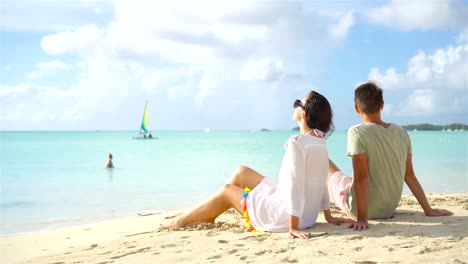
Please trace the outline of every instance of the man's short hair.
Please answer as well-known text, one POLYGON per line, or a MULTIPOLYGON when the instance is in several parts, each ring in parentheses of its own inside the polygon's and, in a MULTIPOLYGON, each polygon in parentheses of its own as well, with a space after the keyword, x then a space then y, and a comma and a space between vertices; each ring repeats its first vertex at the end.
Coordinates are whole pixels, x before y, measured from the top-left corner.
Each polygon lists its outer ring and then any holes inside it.
POLYGON ((371 81, 362 84, 358 86, 355 90, 355 95, 354 100, 356 105, 357 104, 361 112, 368 114, 373 114, 379 112, 381 108, 383 101, 383 91, 378 85, 371 81))

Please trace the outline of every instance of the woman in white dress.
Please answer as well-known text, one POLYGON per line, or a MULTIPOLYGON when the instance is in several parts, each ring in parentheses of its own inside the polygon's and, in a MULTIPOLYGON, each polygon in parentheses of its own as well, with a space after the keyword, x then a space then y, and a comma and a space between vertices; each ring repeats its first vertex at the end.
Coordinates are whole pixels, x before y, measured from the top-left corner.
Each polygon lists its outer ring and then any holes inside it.
POLYGON ((295 100, 293 119, 298 123, 300 130, 300 135, 290 137, 285 145, 286 151, 284 155, 279 175, 278 186, 274 185, 265 177, 254 170, 247 167, 241 166, 234 172, 231 178, 223 187, 207 200, 191 210, 179 216, 169 224, 159 227, 163 229, 181 227, 201 223, 213 223, 218 216, 230 208, 234 208, 243 215, 247 223, 248 231, 254 231, 289 232, 291 238, 309 238, 308 233, 301 231, 314 225, 320 211, 324 211, 326 221, 334 223, 343 222, 351 222, 351 219, 332 217, 329 210, 329 197, 326 183, 329 161, 325 136, 333 131, 332 116, 332 110, 327 98, 312 90, 309 95, 300 100, 295 100))

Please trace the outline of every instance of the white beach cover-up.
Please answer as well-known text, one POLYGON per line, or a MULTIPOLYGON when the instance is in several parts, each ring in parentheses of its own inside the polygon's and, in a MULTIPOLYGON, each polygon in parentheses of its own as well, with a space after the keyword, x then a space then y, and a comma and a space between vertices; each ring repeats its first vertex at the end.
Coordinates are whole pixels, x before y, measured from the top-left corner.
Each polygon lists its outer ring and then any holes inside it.
POLYGON ((272 184, 268 178, 261 181, 249 194, 247 198, 247 209, 250 220, 254 228, 258 230, 277 232, 287 232, 289 229, 289 219, 291 214, 300 218, 299 228, 304 229, 314 225, 321 209, 325 210, 329 209, 329 196, 326 184, 329 160, 326 139, 305 134, 298 136, 293 136, 289 138, 285 145, 286 151, 284 155, 279 174, 277 187, 272 184))

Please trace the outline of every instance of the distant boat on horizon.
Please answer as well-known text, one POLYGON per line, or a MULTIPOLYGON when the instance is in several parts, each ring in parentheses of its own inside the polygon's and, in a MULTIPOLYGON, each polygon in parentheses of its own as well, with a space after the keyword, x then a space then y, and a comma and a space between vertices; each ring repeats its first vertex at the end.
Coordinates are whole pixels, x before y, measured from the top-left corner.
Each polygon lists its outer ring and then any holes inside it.
POLYGON ((133 139, 157 139, 156 137, 152 136, 152 135, 149 131, 147 123, 148 107, 147 101, 146 100, 143 114, 143 116, 141 124, 139 131, 139 133, 137 137, 133 137, 133 139), (148 137, 147 135, 148 133, 148 137))

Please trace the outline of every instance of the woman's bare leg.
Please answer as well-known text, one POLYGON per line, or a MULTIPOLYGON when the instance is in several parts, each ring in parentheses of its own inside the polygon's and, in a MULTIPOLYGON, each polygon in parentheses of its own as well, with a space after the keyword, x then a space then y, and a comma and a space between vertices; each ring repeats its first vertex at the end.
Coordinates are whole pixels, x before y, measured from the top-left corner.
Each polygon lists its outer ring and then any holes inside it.
POLYGON ((244 166, 239 166, 233 173, 231 179, 226 183, 235 185, 243 189, 243 188, 247 187, 251 189, 255 188, 265 177, 256 171, 248 167, 244 166))
POLYGON ((230 184, 226 184, 211 197, 194 208, 177 217, 172 223, 160 227, 160 230, 170 228, 183 227, 191 224, 200 223, 213 223, 218 216, 230 208, 235 208, 238 212, 242 214, 242 206, 240 203, 244 190, 237 186, 230 184))
POLYGON ((252 169, 244 166, 240 166, 233 172, 232 176, 225 186, 220 189, 211 197, 194 208, 177 217, 172 223, 160 227, 160 229, 164 229, 178 227, 182 227, 193 224, 204 223, 213 223, 217 217, 230 208, 234 208, 241 214, 243 214, 242 206, 240 202, 245 187, 252 189, 256 187, 265 177, 252 169))
POLYGON ((335 172, 340 171, 340 169, 335 165, 331 159, 329 159, 329 166, 327 180, 327 185, 331 177, 335 172))

